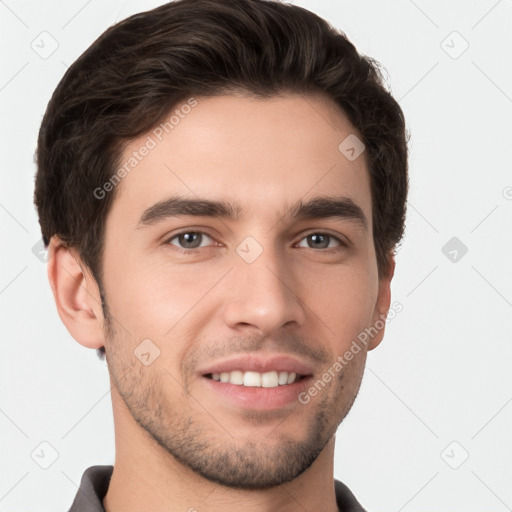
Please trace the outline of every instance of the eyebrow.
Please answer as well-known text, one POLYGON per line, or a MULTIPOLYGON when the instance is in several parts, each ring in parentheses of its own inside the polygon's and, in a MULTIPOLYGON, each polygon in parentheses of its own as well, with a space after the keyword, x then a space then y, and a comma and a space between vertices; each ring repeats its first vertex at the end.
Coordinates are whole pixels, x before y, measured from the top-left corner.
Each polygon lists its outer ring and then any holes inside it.
MULTIPOLYGON (((226 201, 209 200, 201 198, 187 198, 176 196, 158 202, 146 209, 142 214, 135 228, 140 229, 153 225, 173 217, 190 216, 219 218, 237 221, 243 217, 243 211, 240 206, 226 201)), ((368 222, 362 210, 352 199, 345 197, 336 197, 320 196, 304 202, 301 198, 284 216, 294 220, 311 219, 324 219, 335 218, 352 221, 364 229, 368 230, 368 222)))

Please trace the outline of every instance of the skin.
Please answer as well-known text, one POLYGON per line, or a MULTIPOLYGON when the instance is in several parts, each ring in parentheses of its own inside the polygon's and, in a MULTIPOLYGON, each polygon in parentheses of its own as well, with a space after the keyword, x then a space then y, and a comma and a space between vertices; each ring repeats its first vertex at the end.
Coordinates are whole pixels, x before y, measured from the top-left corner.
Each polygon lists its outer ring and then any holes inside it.
MULTIPOLYGON (((368 351, 376 347, 384 336, 384 328, 306 405, 294 401, 278 409, 261 411, 235 405, 218 394, 210 392, 197 369, 221 358, 246 353, 294 355, 310 364, 317 379, 349 348, 356 336, 388 312, 394 264, 391 254, 389 271, 379 278, 372 233, 372 209, 369 175, 364 154, 351 162, 337 148, 348 135, 357 133, 342 111, 329 99, 321 95, 303 96, 289 93, 277 98, 259 99, 232 95, 198 99, 198 104, 118 185, 117 195, 107 218, 103 284, 111 319, 103 315, 98 285, 74 249, 65 247, 54 237, 47 271, 60 316, 74 339, 92 349, 105 345, 110 376, 116 443, 115 470, 103 505, 108 512, 191 510, 226 511, 236 510, 265 511, 311 510, 336 511, 333 470, 335 433, 358 393, 368 351), (244 216, 238 220, 180 216, 137 230, 137 223, 144 209, 171 195, 233 201, 241 206, 244 216), (350 197, 362 210, 368 222, 368 230, 348 219, 290 220, 285 214, 293 203, 319 196, 350 197), (246 236, 252 236, 264 251, 249 265, 235 250, 246 236), (133 353, 145 338, 153 341, 161 354, 147 367, 133 353), (181 252, 187 242, 172 236, 184 230, 205 235, 188 254, 181 252), (349 243, 348 248, 329 237, 324 247, 313 244, 308 235, 326 233, 349 243)), ((146 141, 148 133, 126 146, 122 162, 146 141)))

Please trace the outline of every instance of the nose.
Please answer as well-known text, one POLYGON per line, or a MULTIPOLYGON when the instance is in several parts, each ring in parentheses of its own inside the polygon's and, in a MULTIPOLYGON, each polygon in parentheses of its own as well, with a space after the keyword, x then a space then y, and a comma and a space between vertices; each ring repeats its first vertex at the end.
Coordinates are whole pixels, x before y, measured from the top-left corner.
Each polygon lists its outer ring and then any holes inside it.
POLYGON ((237 254, 234 255, 234 267, 229 276, 229 281, 226 285, 226 290, 223 313, 225 322, 231 329, 236 330, 251 328, 259 330, 261 334, 267 336, 284 327, 295 323, 295 327, 303 325, 305 318, 305 304, 302 297, 304 291, 296 273, 275 251, 267 247, 255 260, 249 263, 237 254))

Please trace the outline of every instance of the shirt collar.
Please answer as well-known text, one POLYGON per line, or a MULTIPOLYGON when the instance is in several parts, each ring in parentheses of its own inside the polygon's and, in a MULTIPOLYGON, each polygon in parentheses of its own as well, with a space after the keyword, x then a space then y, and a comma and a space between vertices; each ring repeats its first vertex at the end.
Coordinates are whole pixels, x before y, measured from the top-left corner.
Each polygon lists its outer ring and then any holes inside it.
MULTIPOLYGON (((89 467, 84 473, 81 480, 80 487, 68 512, 105 512, 102 502, 107 492, 112 474, 114 469, 112 465, 98 465, 89 467)), ((334 480, 336 500, 340 512, 365 512, 365 510, 360 504, 347 486, 340 481, 334 480)))

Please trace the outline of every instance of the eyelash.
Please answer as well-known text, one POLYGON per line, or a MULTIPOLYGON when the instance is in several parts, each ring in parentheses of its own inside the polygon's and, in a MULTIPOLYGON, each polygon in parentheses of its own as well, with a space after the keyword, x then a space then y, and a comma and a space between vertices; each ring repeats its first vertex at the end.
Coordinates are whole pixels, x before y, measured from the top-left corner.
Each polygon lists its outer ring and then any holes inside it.
MULTIPOLYGON (((166 243, 164 244, 173 245, 174 248, 183 253, 186 254, 196 253, 199 249, 205 248, 203 247, 199 247, 192 249, 187 249, 181 248, 170 243, 173 240, 181 235, 186 234, 200 234, 205 235, 211 239, 214 240, 212 236, 207 233, 203 231, 195 230, 185 230, 174 234, 164 242, 166 243)), ((340 245, 338 247, 334 247, 322 249, 312 249, 317 251, 327 252, 338 249, 343 248, 347 248, 348 244, 338 237, 329 233, 324 232, 320 231, 313 231, 303 236, 300 240, 301 241, 312 235, 319 235, 326 236, 337 241, 340 245)))

